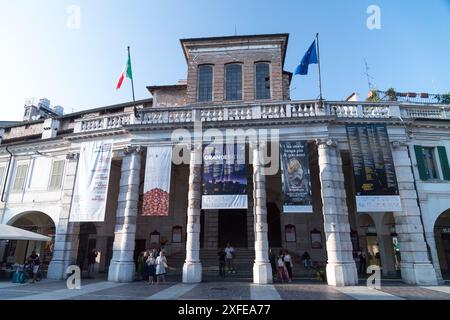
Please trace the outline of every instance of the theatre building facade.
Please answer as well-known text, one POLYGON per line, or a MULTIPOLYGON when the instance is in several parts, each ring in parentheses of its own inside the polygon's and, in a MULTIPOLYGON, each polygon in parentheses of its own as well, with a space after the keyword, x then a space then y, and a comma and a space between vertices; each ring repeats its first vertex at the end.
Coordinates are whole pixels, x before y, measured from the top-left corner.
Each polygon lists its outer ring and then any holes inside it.
POLYGON ((14 261, 20 263, 34 249, 40 253, 48 278, 65 279, 68 265, 76 264, 86 271, 88 252, 97 249, 96 272, 105 273, 109 281, 134 281, 140 253, 151 248, 164 248, 174 275, 180 275, 180 281, 190 283, 217 276, 218 250, 230 242, 235 249, 236 276, 250 276, 258 284, 272 283, 272 270, 269 260, 269 248, 276 254, 284 248, 294 256, 294 277, 311 275, 299 259, 307 251, 315 265, 326 270, 328 284, 336 286, 355 285, 362 270, 360 252, 366 253, 367 266, 378 265, 384 277, 400 277, 408 284, 435 285, 450 273, 450 173, 448 155, 450 151, 450 105, 396 101, 364 102, 338 101, 292 101, 289 94, 292 74, 283 70, 288 38, 286 34, 190 39, 180 40, 187 64, 187 79, 176 84, 147 87, 153 98, 7 126, 1 129, 0 160, 0 180, 2 191, 0 222, 49 235, 54 241, 47 243, 0 241, 0 257, 5 265, 14 261))

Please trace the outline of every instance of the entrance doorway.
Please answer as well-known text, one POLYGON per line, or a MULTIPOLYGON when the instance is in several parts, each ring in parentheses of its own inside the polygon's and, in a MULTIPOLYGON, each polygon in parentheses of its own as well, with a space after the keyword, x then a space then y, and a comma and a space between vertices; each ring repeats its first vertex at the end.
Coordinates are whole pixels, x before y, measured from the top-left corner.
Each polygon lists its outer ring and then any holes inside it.
POLYGON ((218 243, 219 247, 224 247, 227 242, 231 242, 232 246, 235 247, 247 248, 248 244, 247 239, 247 210, 219 210, 219 217, 218 222, 219 228, 219 239, 218 243))
POLYGON ((267 203, 267 215, 268 231, 268 235, 269 247, 273 248, 282 247, 281 223, 280 211, 275 203, 267 203))
POLYGON ((92 250, 96 248, 96 226, 91 221, 86 223, 81 223, 80 226, 79 241, 77 259, 77 264, 81 270, 88 270, 88 262, 89 254, 92 250))

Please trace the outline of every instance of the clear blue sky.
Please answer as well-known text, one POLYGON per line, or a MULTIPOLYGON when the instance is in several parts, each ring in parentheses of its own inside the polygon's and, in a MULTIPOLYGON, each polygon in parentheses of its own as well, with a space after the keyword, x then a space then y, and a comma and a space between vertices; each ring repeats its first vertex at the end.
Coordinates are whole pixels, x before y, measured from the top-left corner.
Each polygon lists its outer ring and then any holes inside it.
MULTIPOLYGON (((234 35, 236 25, 238 34, 277 33, 290 33, 285 69, 292 72, 312 41, 316 32, 320 32, 320 48, 324 93, 326 99, 344 99, 353 91, 366 95, 368 88, 364 65, 364 57, 368 62, 373 81, 379 89, 393 87, 400 91, 439 93, 450 91, 450 0, 421 1, 417 0, 377 0, 307 1, 299 0, 285 1, 201 0, 197 1, 175 0, 154 1, 70 0, 39 0, 19 1, 0 0, 0 69, 3 75, 0 79, 1 120, 16 120, 22 117, 24 100, 28 97, 47 97, 55 104, 64 105, 66 113, 83 109, 119 103, 131 100, 129 81, 119 92, 115 92, 115 85, 125 63, 127 44, 132 47, 133 68, 137 99, 148 98, 147 85, 171 84, 186 78, 186 64, 179 42, 179 38, 234 35), (369 30, 366 25, 367 16, 366 9, 373 3, 381 8, 381 30, 369 30), (65 11, 70 4, 80 7, 80 30, 71 30, 66 26, 70 15, 65 11)), ((312 66, 309 76, 294 77, 291 94, 293 99, 312 99, 318 96, 316 66, 312 66)))

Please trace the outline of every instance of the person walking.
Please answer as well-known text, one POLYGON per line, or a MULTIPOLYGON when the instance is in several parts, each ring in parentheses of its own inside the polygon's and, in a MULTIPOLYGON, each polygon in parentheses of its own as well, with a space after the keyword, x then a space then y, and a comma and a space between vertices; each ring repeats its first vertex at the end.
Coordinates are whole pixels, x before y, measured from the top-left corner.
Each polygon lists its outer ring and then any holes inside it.
POLYGON ((289 277, 287 272, 285 263, 282 255, 279 255, 277 258, 277 264, 278 280, 283 283, 285 281, 283 280, 289 281, 289 277))
POLYGON ((88 278, 92 278, 91 273, 94 273, 96 260, 98 253, 96 249, 92 249, 88 256, 88 278))
POLYGON ((165 279, 166 269, 168 268, 166 256, 164 251, 160 251, 160 255, 157 257, 155 262, 156 264, 156 269, 157 283, 165 283, 165 279))
POLYGON ((154 284, 157 282, 156 269, 156 263, 155 250, 151 250, 147 258, 146 263, 148 267, 148 278, 147 280, 150 285, 154 284))
POLYGON ((364 252, 360 252, 359 255, 359 272, 362 276, 363 275, 367 273, 366 268, 367 270, 367 260, 366 256, 364 252))
POLYGON ((224 250, 222 249, 218 252, 219 260, 219 275, 222 277, 226 277, 226 272, 225 268, 226 264, 226 254, 224 250))
POLYGON ((285 249, 284 253, 283 260, 285 264, 289 279, 289 282, 291 282, 293 278, 293 274, 292 270, 293 266, 292 258, 287 249, 286 251, 285 249))
POLYGON ((39 270, 40 264, 40 259, 38 255, 37 255, 35 251, 32 251, 31 255, 29 256, 28 261, 31 267, 33 276, 31 283, 35 283, 36 281, 37 274, 39 270))
POLYGON ((226 261, 226 265, 229 273, 235 273, 234 265, 233 264, 233 260, 235 255, 234 250, 234 248, 232 247, 230 242, 228 242, 226 248, 225 247, 225 252, 226 256, 225 257, 226 261))

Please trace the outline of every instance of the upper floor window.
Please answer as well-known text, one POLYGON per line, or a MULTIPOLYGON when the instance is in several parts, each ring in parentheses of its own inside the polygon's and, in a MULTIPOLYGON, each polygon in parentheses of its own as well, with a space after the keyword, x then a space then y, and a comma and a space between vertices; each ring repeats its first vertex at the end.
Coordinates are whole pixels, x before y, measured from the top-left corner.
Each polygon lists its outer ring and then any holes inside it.
POLYGON ((242 64, 230 64, 225 66, 225 80, 226 84, 225 88, 226 94, 226 100, 242 100, 242 64))
POLYGON ((270 93, 270 64, 265 62, 255 63, 255 98, 258 99, 269 99, 271 98, 270 93))
POLYGON ((208 101, 212 101, 213 76, 213 66, 209 65, 202 65, 198 67, 198 101, 201 102, 208 101))
POLYGON ((53 162, 51 173, 49 186, 49 190, 56 190, 61 189, 63 177, 64 165, 65 161, 63 160, 57 160, 53 162))
POLYGON ((441 146, 437 147, 425 147, 424 146, 414 146, 417 163, 419 174, 421 180, 437 179, 450 180, 450 168, 446 151, 446 148, 441 146))
POLYGON ((20 192, 23 190, 25 183, 26 176, 28 168, 28 166, 27 164, 17 165, 16 173, 12 189, 12 192, 20 192))

